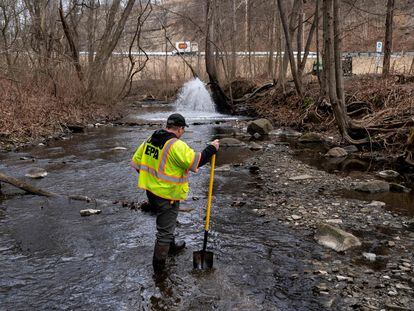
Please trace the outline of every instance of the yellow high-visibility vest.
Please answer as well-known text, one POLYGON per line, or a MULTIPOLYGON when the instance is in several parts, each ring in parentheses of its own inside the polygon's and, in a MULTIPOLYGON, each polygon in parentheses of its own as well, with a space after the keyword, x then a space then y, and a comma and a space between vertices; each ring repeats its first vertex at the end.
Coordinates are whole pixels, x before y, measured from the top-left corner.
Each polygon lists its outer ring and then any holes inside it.
POLYGON ((201 158, 201 153, 197 153, 184 142, 176 138, 170 138, 164 145, 162 149, 149 143, 149 139, 140 145, 134 154, 132 160, 139 169, 138 186, 139 188, 147 190, 160 197, 171 200, 185 200, 189 191, 188 178, 189 171, 197 172, 199 162, 201 158))

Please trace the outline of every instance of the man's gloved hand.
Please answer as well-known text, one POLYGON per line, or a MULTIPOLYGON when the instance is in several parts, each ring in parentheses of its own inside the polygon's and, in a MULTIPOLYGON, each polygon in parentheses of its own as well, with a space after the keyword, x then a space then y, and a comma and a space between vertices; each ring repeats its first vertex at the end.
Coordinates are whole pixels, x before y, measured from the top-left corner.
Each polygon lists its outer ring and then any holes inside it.
POLYGON ((217 150, 219 150, 219 144, 220 144, 218 139, 215 140, 210 143, 210 144, 214 146, 216 149, 217 150))

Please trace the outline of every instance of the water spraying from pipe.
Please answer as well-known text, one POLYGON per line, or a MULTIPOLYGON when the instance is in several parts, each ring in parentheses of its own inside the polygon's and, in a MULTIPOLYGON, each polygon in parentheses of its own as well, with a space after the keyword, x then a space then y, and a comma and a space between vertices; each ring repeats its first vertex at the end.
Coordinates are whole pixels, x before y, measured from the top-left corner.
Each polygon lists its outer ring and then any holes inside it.
POLYGON ((206 88, 205 84, 198 78, 195 78, 185 83, 181 89, 178 95, 177 99, 175 103, 177 110, 182 112, 191 111, 211 112, 212 113, 216 112, 215 106, 210 94, 206 88))

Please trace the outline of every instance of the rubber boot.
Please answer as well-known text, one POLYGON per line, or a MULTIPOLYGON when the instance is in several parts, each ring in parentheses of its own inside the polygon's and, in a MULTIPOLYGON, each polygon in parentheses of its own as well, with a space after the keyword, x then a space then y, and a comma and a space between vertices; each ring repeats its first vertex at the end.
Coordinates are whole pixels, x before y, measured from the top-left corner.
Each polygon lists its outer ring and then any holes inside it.
POLYGON ((176 242, 174 238, 170 245, 169 253, 167 254, 174 255, 178 253, 185 248, 186 244, 185 241, 178 241, 176 242))
POLYGON ((169 253, 170 245, 163 245, 156 243, 154 248, 153 263, 153 268, 155 273, 159 273, 164 271, 165 269, 165 265, 168 254, 169 253))

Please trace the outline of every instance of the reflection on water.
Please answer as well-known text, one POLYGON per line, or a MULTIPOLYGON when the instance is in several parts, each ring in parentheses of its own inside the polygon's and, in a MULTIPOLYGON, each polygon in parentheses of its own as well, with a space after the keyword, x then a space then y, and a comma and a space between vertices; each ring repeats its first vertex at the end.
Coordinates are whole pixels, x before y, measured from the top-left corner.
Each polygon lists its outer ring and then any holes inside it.
MULTIPOLYGON (((309 268, 309 258, 320 251, 320 247, 310 242, 300 240, 291 232, 276 222, 266 224, 247 208, 234 208, 230 205, 242 190, 249 187, 250 175, 243 165, 231 166, 231 172, 217 172, 212 212, 209 248, 216 256, 214 261, 215 271, 201 276, 192 273, 192 251, 202 248, 202 241, 209 167, 202 167, 198 173, 192 175, 189 199, 181 206, 196 208, 192 213, 179 213, 177 231, 188 244, 186 251, 169 261, 169 277, 161 284, 154 282, 151 263, 155 231, 155 220, 152 215, 108 203, 89 204, 63 199, 49 199, 29 195, 5 196, 0 203, 0 309, 11 310, 44 309, 75 310, 205 310, 214 308, 218 310, 322 310, 321 301, 313 297, 312 289, 315 282, 311 279, 290 278, 292 274, 309 268), (102 209, 101 215, 80 218, 79 211, 89 207, 102 209)), ((23 180, 26 171, 33 166, 45 168, 49 175, 43 179, 29 181, 35 186, 59 193, 82 194, 111 201, 122 200, 139 202, 145 200, 144 192, 135 190, 137 176, 129 167, 130 158, 140 142, 151 134, 155 126, 115 127, 91 129, 68 140, 52 142, 47 146, 30 148, 20 152, 3 155, 0 170, 23 180), (125 147, 127 150, 113 150, 115 146, 125 147), (20 160, 28 156, 35 160, 20 160)), ((218 131, 215 124, 201 124, 190 127, 184 138, 195 150, 202 150, 218 131)), ((217 163, 240 163, 249 155, 251 151, 223 149, 217 163)), ((3 184, 3 191, 12 195, 17 190, 3 184)))
MULTIPOLYGON (((382 179, 376 176, 379 171, 388 170, 394 170, 400 172, 401 175, 387 181, 404 185, 410 189, 414 189, 414 178, 413 169, 408 167, 403 163, 395 162, 391 162, 383 160, 379 161, 358 157, 358 153, 340 158, 329 158, 324 156, 330 148, 328 145, 319 143, 299 143, 295 140, 289 139, 290 144, 294 152, 294 156, 298 159, 321 170, 353 177, 363 180, 368 179, 382 179)), ((407 193, 398 193, 388 192, 376 194, 370 194, 347 190, 337 192, 347 198, 369 201, 375 200, 385 202, 387 209, 403 214, 414 216, 414 190, 407 193)))

